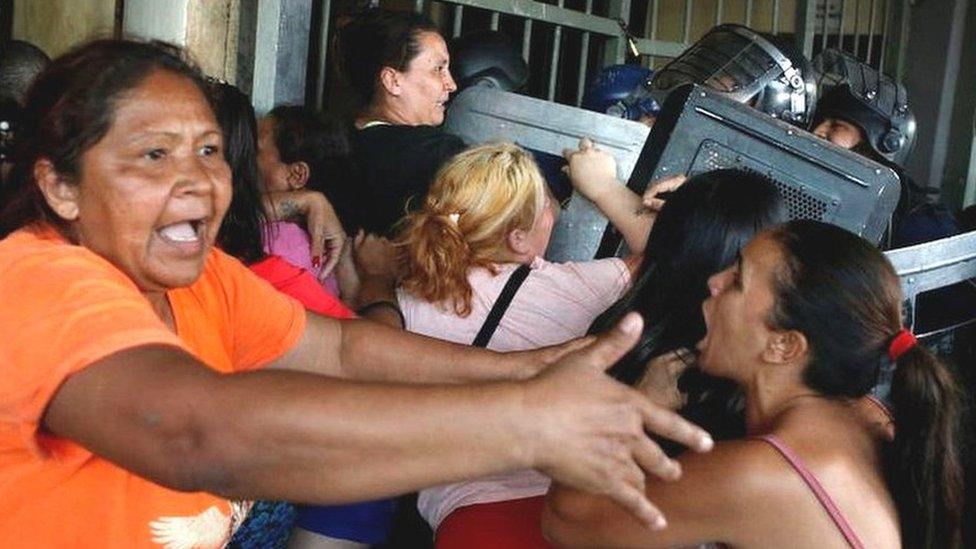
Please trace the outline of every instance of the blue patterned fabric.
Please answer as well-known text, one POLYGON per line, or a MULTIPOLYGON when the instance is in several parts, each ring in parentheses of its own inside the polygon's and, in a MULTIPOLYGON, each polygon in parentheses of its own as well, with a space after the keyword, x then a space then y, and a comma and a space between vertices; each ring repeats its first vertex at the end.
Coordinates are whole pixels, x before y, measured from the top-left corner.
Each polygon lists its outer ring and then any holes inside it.
POLYGON ((258 501, 253 506, 244 522, 235 533, 227 547, 237 549, 283 549, 287 544, 296 516, 296 511, 294 506, 288 503, 280 502, 258 501))

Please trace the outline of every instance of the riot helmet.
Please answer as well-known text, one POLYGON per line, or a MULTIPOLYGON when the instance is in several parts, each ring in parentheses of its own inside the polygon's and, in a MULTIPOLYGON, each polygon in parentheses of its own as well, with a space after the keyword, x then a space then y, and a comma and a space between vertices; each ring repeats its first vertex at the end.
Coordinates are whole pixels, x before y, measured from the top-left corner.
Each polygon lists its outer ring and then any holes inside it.
POLYGON ((11 162, 15 144, 15 138, 21 124, 22 112, 22 108, 18 102, 12 97, 4 97, 0 96, 0 162, 11 162))
POLYGON ((485 30, 473 32, 460 36, 452 41, 449 49, 451 57, 451 72, 460 90, 480 82, 505 91, 514 91, 522 87, 528 79, 528 67, 519 50, 509 37, 498 31, 485 30))
POLYGON ((828 48, 815 59, 815 67, 818 72, 822 97, 817 107, 816 119, 818 123, 829 118, 845 120, 859 127, 863 132, 867 148, 880 158, 902 166, 910 153, 916 139, 916 121, 907 101, 907 91, 903 85, 872 67, 843 52, 828 48))
POLYGON ((771 116, 804 128, 809 127, 817 94, 817 85, 812 67, 806 58, 789 45, 776 45, 769 39, 742 25, 723 24, 712 29, 693 45, 658 71, 651 82, 650 88, 663 102, 663 96, 682 84, 694 83, 707 86, 771 116))
POLYGON ((647 87, 654 73, 649 69, 637 65, 627 64, 605 66, 589 82, 583 97, 581 106, 585 109, 635 121, 647 116, 657 116, 661 106, 651 95, 647 87))

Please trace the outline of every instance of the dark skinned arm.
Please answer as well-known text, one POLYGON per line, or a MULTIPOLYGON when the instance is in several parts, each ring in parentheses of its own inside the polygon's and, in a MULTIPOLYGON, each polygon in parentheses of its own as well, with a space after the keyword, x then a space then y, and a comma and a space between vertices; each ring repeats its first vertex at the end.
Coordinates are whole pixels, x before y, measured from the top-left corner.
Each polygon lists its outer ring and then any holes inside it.
POLYGON ((706 450, 710 444, 706 434, 668 411, 655 407, 636 392, 609 379, 602 371, 631 347, 640 333, 640 320, 632 316, 600 340, 563 358, 559 363, 531 381, 458 386, 410 386, 348 382, 300 372, 272 370, 226 375, 216 374, 179 349, 163 346, 147 346, 126 350, 103 359, 70 376, 54 395, 43 419, 43 427, 55 435, 73 440, 116 464, 159 483, 180 490, 202 490, 227 496, 323 503, 353 501, 386 496, 442 482, 528 467, 537 469, 566 484, 612 497, 648 524, 658 515, 641 491, 645 471, 673 479, 678 469, 643 432, 647 429, 706 450))

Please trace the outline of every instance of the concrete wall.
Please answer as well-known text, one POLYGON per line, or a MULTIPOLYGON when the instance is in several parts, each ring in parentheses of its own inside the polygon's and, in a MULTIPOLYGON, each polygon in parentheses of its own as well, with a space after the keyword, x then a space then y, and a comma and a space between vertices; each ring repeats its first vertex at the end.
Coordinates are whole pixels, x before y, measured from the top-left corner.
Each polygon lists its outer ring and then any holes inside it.
POLYGON ((206 73, 234 83, 237 66, 238 18, 240 0, 124 0, 124 14, 120 14, 121 0, 13 0, 12 37, 29 41, 37 45, 52 57, 58 56, 77 44, 92 38, 112 36, 118 30, 126 35, 163 40, 185 46, 206 73))
POLYGON ((206 73, 232 83, 236 83, 238 55, 237 50, 239 26, 240 0, 207 0, 192 2, 187 15, 186 45, 206 73))
POLYGON ((956 80, 955 106, 952 113, 944 180, 944 196, 954 206, 964 207, 976 202, 976 5, 970 4, 966 18, 959 74, 956 80))
MULTIPOLYGON (((963 109, 968 101, 971 116, 973 90, 972 69, 961 73, 963 46, 968 42, 967 50, 972 51, 972 43, 976 36, 972 27, 966 28, 966 17, 969 0, 941 0, 915 3, 910 9, 909 34, 904 80, 912 107, 918 120, 918 138, 915 149, 906 167, 909 174, 919 182, 930 186, 943 186, 949 169, 950 148, 965 145, 952 142, 953 126, 957 127, 955 134, 959 134, 958 124, 967 124, 966 120, 956 120, 961 115, 956 109, 957 99, 962 100, 958 107, 963 109), (960 75, 967 75, 970 80, 960 80, 960 75)), ((961 190, 950 190, 951 184, 943 187, 954 201, 958 201, 961 190)), ((958 160, 952 154, 953 162, 963 162, 958 160)))
POLYGON ((62 54, 78 43, 97 37, 111 37, 116 27, 116 0, 13 0, 12 38, 31 41, 52 57, 62 54))
POLYGON ((188 0, 126 0, 124 8, 123 31, 128 35, 149 39, 157 39, 180 45, 186 45, 186 30, 188 6, 188 0))
POLYGON ((128 35, 158 39, 185 46, 205 73, 233 82, 236 76, 239 0, 125 0, 123 31, 128 35))

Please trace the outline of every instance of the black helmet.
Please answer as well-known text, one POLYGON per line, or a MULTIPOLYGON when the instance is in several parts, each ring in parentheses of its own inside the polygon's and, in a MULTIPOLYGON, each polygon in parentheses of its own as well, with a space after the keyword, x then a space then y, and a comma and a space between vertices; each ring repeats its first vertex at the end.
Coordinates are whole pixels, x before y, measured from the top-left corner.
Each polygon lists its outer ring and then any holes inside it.
POLYGON ((833 49, 827 49, 816 58, 814 63, 819 75, 822 97, 817 107, 816 120, 821 121, 828 118, 835 118, 845 120, 856 125, 863 131, 870 149, 880 157, 902 167, 910 152, 916 139, 916 120, 907 102, 907 91, 903 85, 870 66, 843 52, 833 49))
POLYGON ((0 96, 0 162, 10 162, 14 148, 16 135, 21 123, 22 112, 22 108, 18 102, 13 98, 5 97, 0 96))
POLYGON ((790 46, 779 46, 750 29, 741 25, 725 24, 713 28, 698 41, 656 73, 650 84, 651 91, 664 95, 682 84, 693 83, 707 86, 743 103, 749 103, 757 109, 771 116, 804 128, 809 127, 817 94, 816 80, 810 62, 790 46))
POLYGON ((453 40, 450 46, 451 62, 451 73, 461 89, 483 82, 506 91, 513 91, 522 87, 528 79, 528 67, 519 50, 511 40, 501 32, 487 30, 468 33, 453 40))

